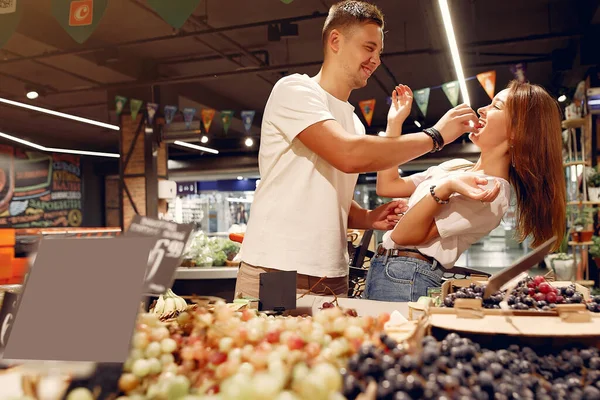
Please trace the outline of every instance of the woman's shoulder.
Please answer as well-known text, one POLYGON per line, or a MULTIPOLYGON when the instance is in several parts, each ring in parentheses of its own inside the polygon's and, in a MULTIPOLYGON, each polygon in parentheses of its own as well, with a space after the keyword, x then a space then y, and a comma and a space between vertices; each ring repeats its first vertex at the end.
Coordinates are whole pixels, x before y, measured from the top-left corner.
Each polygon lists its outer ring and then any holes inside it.
POLYGON ((443 169, 446 170, 454 170, 463 168, 471 167, 475 164, 474 163, 470 161, 465 159, 457 158, 458 159, 454 159, 446 161, 438 165, 438 167, 443 169))

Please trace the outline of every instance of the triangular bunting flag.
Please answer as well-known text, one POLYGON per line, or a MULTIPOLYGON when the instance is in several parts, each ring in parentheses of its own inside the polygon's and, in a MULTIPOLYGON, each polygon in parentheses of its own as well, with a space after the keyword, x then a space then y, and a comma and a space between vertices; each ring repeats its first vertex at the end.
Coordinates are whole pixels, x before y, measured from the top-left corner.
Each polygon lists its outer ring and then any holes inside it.
POLYGON ((130 108, 132 120, 134 120, 135 121, 143 103, 143 101, 141 100, 135 99, 131 99, 130 102, 130 108))
POLYGON ((175 1, 155 0, 148 0, 148 3, 151 7, 156 12, 168 23, 175 28, 178 29, 182 27, 199 4, 201 0, 179 0, 175 1))
POLYGON ((519 63, 510 66, 510 70, 513 74, 515 79, 520 83, 522 83, 526 82, 526 70, 527 68, 525 63, 519 63))
POLYGON ((23 8, 20 0, 15 0, 6 2, 0 1, 0 47, 1 49, 15 31, 21 18, 23 8))
POLYGON ((245 129, 247 133, 251 133, 250 132, 255 115, 256 111, 254 110, 247 110, 241 112, 241 116, 244 126, 245 129))
POLYGON ((368 125, 369 127, 371 124, 373 115, 376 102, 376 100, 374 99, 370 99, 368 100, 364 100, 359 102, 359 106, 363 114, 364 118, 368 125))
POLYGON ((492 99, 494 98, 495 92, 496 74, 496 70, 481 73, 477 75, 477 79, 488 95, 492 99))
POLYGON ((186 129, 190 129, 191 128, 191 124, 195 115, 196 115, 196 108, 190 108, 184 108, 183 111, 184 118, 186 129))
POLYGON ((164 107, 164 111, 165 121, 167 125, 171 123, 178 109, 178 107, 173 105, 167 105, 164 107))
POLYGON ((115 103, 116 113, 118 117, 122 112, 124 107, 128 99, 126 97, 117 95, 116 97, 115 95, 115 103))
POLYGON ((221 113, 221 121, 226 135, 227 133, 229 128, 231 124, 233 115, 234 115, 234 111, 232 110, 222 110, 221 113))
POLYGON ((205 132, 208 133, 213 119, 215 114, 215 110, 213 109, 202 109, 201 112, 202 122, 205 129, 205 132))
POLYGON ((420 89, 415 91, 414 94, 414 99, 417 105, 424 117, 426 117, 428 106, 429 99, 430 95, 430 88, 423 88, 425 89, 420 89))
POLYGON ((52 0, 52 14, 67 33, 77 42, 81 44, 85 42, 93 33, 104 14, 107 4, 107 0, 52 0))
POLYGON ((448 82, 443 84, 442 87, 443 92, 445 93, 448 99, 454 108, 455 107, 456 107, 458 103, 459 93, 459 86, 458 81, 451 81, 453 82, 448 82))
POLYGON ((152 125, 154 121, 155 116, 158 109, 159 105, 155 103, 147 103, 146 107, 147 113, 147 121, 148 125, 152 125))

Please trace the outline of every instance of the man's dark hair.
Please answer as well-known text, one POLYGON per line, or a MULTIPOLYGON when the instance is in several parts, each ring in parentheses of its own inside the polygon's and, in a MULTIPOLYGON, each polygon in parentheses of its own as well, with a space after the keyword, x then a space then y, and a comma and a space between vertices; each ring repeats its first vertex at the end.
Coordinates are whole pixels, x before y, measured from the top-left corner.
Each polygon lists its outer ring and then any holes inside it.
POLYGON ((369 23, 374 23, 383 29, 384 27, 384 16, 380 9, 375 5, 364 1, 354 0, 345 0, 331 6, 328 16, 324 24, 322 32, 322 43, 325 48, 330 32, 334 29, 341 30, 358 24, 369 23))

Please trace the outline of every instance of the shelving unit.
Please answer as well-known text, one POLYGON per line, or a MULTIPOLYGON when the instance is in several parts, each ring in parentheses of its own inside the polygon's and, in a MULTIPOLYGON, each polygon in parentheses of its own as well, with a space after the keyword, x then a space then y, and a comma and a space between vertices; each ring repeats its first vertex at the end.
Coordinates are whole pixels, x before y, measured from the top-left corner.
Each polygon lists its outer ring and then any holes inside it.
MULTIPOLYGON (((571 199, 567 198, 567 206, 599 206, 600 202, 589 200, 587 190, 587 169, 592 167, 591 156, 592 158, 591 139, 591 115, 587 115, 586 117, 566 120, 562 121, 562 128, 568 131, 566 160, 563 163, 563 167, 570 172, 567 176, 567 197, 569 197, 569 190, 572 184, 576 184, 576 199, 571 199), (579 189, 579 173, 581 173, 581 192, 579 189), (575 182, 571 182, 573 173, 575 177, 575 182), (577 134, 580 129, 579 140, 577 134), (579 171, 579 166, 581 166, 581 171, 579 171)), ((576 268, 576 281, 589 283, 588 247, 594 243, 591 241, 582 242, 570 241, 568 243, 572 250, 574 261, 576 268)), ((573 223, 573 219, 571 219, 571 226, 573 223)))

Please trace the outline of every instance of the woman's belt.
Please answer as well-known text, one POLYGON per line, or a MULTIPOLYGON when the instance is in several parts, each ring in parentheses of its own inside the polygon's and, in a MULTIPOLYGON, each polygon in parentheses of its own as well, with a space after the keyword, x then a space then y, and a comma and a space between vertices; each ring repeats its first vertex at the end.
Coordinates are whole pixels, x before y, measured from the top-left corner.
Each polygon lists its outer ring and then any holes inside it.
POLYGON ((432 263, 436 260, 433 258, 425 255, 421 253, 415 249, 387 249, 380 245, 378 248, 377 254, 381 256, 396 257, 409 257, 414 258, 434 264, 432 263))
MULTIPOLYGON (((427 256, 414 249, 387 249, 380 245, 377 250, 377 255, 381 256, 396 257, 408 257, 418 259, 433 264, 435 260, 434 258, 427 256)), ((468 276, 477 276, 490 277, 491 274, 473 269, 455 266, 449 269, 445 268, 438 262, 437 263, 438 267, 446 273, 456 274, 468 276)))

